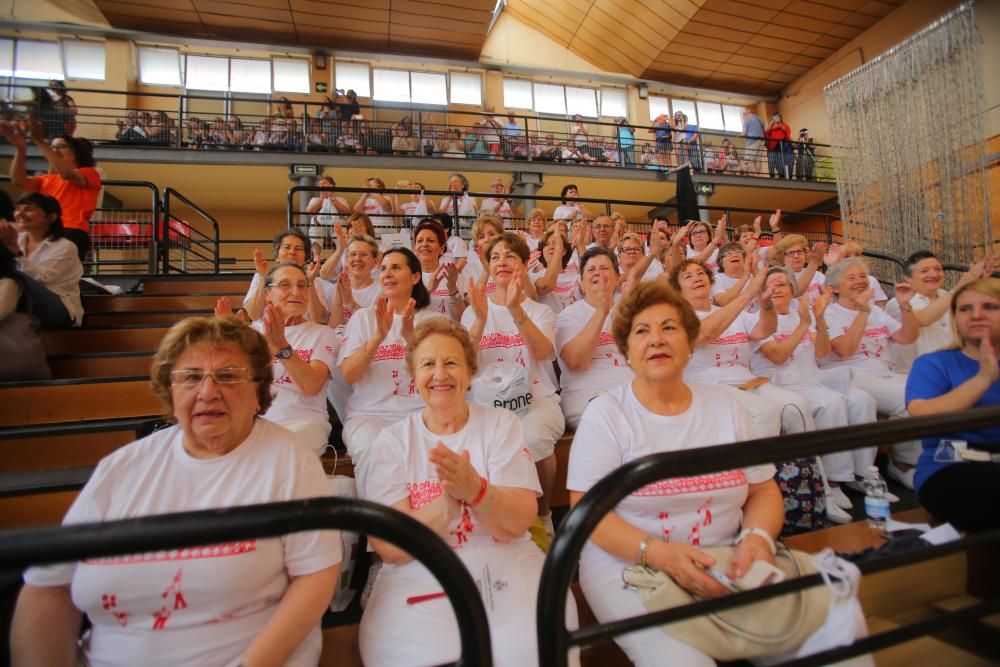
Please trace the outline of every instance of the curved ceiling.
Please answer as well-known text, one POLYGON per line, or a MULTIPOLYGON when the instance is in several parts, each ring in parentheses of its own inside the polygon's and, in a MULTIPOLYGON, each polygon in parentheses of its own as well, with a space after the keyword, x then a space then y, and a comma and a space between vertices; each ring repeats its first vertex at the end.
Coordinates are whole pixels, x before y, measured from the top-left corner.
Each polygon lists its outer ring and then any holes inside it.
MULTIPOLYGON (((648 79, 735 92, 763 95, 775 94, 907 0, 506 0, 505 12, 603 70, 648 79)), ((494 0, 93 0, 113 27, 183 36, 401 54, 478 60, 492 20, 494 0)))

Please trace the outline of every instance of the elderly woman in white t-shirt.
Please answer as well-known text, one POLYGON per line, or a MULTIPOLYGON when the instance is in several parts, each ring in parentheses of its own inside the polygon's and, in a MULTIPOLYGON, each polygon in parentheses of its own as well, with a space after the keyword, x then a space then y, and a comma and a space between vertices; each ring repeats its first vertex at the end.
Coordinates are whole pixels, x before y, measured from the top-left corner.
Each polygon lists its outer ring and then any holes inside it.
POLYGON ((484 214, 477 218, 472 227, 469 248, 468 260, 460 278, 460 288, 465 290, 470 279, 477 282, 482 279, 487 281, 487 295, 492 294, 496 288, 483 261, 486 245, 491 241, 504 233, 502 221, 494 215, 484 214))
MULTIPOLYGON (((466 330, 460 324, 436 316, 415 327, 406 356, 407 368, 426 407, 382 431, 372 448, 372 468, 379 471, 367 481, 364 498, 393 507, 427 525, 450 545, 475 579, 487 572, 491 580, 504 582, 504 587, 483 587, 495 665, 517 667, 537 662, 534 609, 544 554, 532 543, 528 530, 535 518, 540 487, 535 469, 524 453, 526 442, 521 422, 509 410, 467 403, 466 397, 479 363, 478 353, 466 330)), ((455 661, 461 653, 457 625, 449 600, 433 593, 441 587, 423 566, 398 548, 374 538, 370 542, 385 562, 364 612, 360 632, 361 656, 369 667, 439 664, 455 661)), ((570 597, 568 617, 575 626, 576 613, 570 597)))
POLYGON ((798 234, 790 234, 783 237, 774 247, 774 262, 791 270, 796 278, 796 287, 795 294, 796 298, 804 296, 811 302, 817 298, 825 283, 825 276, 819 269, 823 264, 827 249, 826 243, 815 243, 810 249, 807 239, 803 236, 798 234))
POLYGON ((724 243, 727 218, 724 214, 718 222, 714 231, 709 223, 702 221, 690 221, 686 227, 688 244, 686 251, 686 257, 701 260, 708 269, 714 272, 718 270, 718 249, 724 243))
POLYGON ((529 255, 527 245, 517 234, 507 232, 492 240, 486 248, 490 273, 496 284, 496 289, 490 297, 481 283, 469 286, 468 306, 461 321, 470 331, 473 340, 480 348, 480 372, 497 368, 505 375, 519 370, 526 376, 528 393, 521 396, 527 404, 521 419, 532 460, 536 463, 543 494, 539 502, 539 515, 548 533, 554 533, 549 505, 555 480, 556 464, 554 451, 556 441, 563 435, 565 423, 550 370, 555 357, 555 315, 551 309, 526 296, 524 288, 526 262, 529 255))
POLYGON ((604 248, 592 248, 586 252, 581 260, 581 284, 583 298, 560 312, 556 320, 556 346, 561 373, 560 380, 561 388, 560 401, 567 424, 572 428, 577 428, 585 408, 593 399, 611 389, 632 380, 635 375, 615 345, 611 331, 616 289, 620 281, 617 259, 613 252, 604 248))
POLYGON ((443 317, 458 320, 466 307, 459 288, 459 272, 454 261, 443 262, 442 258, 447 249, 447 238, 445 230, 437 220, 430 218, 424 218, 415 227, 413 231, 414 244, 413 249, 421 264, 423 281, 430 294, 430 312, 443 317))
POLYGON ((491 181, 490 190, 495 196, 486 198, 482 201, 480 208, 481 213, 489 213, 502 219, 506 227, 510 225, 512 219, 516 217, 516 205, 513 200, 505 196, 508 192, 507 187, 502 178, 496 177, 491 181))
MULTIPOLYGON (((901 312, 901 320, 897 321, 873 304, 866 265, 857 257, 836 262, 828 271, 826 281, 836 296, 836 302, 827 308, 826 319, 829 325, 832 353, 819 362, 821 368, 849 368, 852 374, 852 384, 870 394, 877 402, 879 412, 893 418, 907 418, 905 399, 906 374, 895 373, 891 364, 890 341, 901 344, 914 343, 919 333, 919 324, 909 303, 914 293, 913 287, 903 282, 895 285, 895 296, 901 312)), ((919 440, 894 444, 888 471, 890 475, 911 489, 914 468, 921 451, 919 440)))
MULTIPOLYGON (((585 410, 571 448, 567 485, 574 506, 594 484, 621 466, 645 455, 743 441, 754 437, 752 426, 738 399, 719 387, 686 382, 684 370, 699 337, 700 321, 690 305, 672 289, 660 282, 640 282, 615 308, 612 332, 616 345, 635 373, 634 379, 595 398, 585 410)), ((601 521, 580 557, 580 583, 591 609, 601 623, 643 614, 647 611, 636 591, 622 586, 622 569, 638 562, 667 573, 684 589, 704 598, 723 596, 727 590, 703 570, 715 562, 698 547, 737 544, 737 556, 729 576, 742 577, 756 559, 774 563, 775 543, 783 522, 782 498, 773 479, 776 470, 771 464, 684 478, 663 480, 634 491, 601 521)), ((669 663, 691 667, 714 667, 714 660, 656 627, 615 637, 632 662, 642 667, 669 663)))
POLYGON ((578 266, 573 260, 574 250, 565 236, 555 229, 550 229, 539 244, 542 253, 539 267, 528 274, 536 290, 539 302, 550 307, 556 315, 582 298, 580 287, 580 275, 578 266))
POLYGON ((392 199, 375 190, 384 190, 386 187, 383 179, 372 177, 362 180, 362 187, 371 189, 362 194, 356 202, 353 210, 358 213, 363 213, 367 215, 377 230, 394 230, 397 225, 393 217, 394 211, 392 199))
MULTIPOLYGON (((776 331, 769 337, 754 343, 749 365, 756 375, 770 378, 775 384, 803 396, 810 404, 816 428, 825 429, 875 422, 877 417, 876 401, 864 391, 850 385, 850 373, 843 369, 819 370, 816 360, 825 358, 831 352, 830 331, 825 319, 825 313, 832 294, 829 288, 820 293, 811 306, 808 299, 794 299, 796 280, 792 270, 775 266, 767 272, 765 286, 770 291, 778 321, 776 331)), ((828 485, 826 511, 828 518, 838 523, 852 522, 851 516, 843 511, 852 507, 852 503, 840 487, 840 482, 854 482, 856 472, 862 475, 874 461, 876 448, 865 448, 821 456, 828 485)))
MULTIPOLYGON (((278 538, 238 540, 207 546, 96 558, 26 570, 11 633, 12 664, 26 666, 85 665, 283 665, 287 667, 316 667, 322 648, 320 621, 337 583, 342 551, 338 532, 306 530, 278 538), (82 618, 85 613, 91 624, 81 641, 82 618)), ((319 460, 293 433, 260 416, 270 409, 273 352, 262 335, 233 318, 187 318, 168 330, 151 364, 151 387, 173 425, 123 447, 102 459, 63 520, 64 525, 105 522, 178 512, 212 510, 327 496, 329 487, 319 460)))
MULTIPOLYGON (((297 228, 289 228, 276 233, 273 240, 273 258, 276 263, 290 263, 303 267, 306 271, 311 283, 311 292, 309 318, 315 321, 325 321, 325 310, 328 297, 333 292, 333 285, 319 276, 323 272, 319 257, 313 257, 314 250, 319 248, 319 244, 313 245, 304 232, 297 228)), ((260 250, 255 248, 252 255, 255 268, 255 272, 243 302, 243 309, 250 320, 256 321, 262 316, 266 303, 264 295, 264 279, 271 267, 271 263, 266 260, 260 250)), ((343 252, 342 244, 325 263, 331 265, 338 263, 343 252)))
MULTIPOLYGON (((466 219, 466 211, 462 211, 463 201, 467 195, 470 185, 468 180, 462 173, 453 173, 449 175, 447 190, 456 194, 443 197, 438 207, 438 211, 449 214, 454 219, 460 223, 466 219), (455 201, 456 197, 458 201, 458 211, 455 207, 455 201)), ((470 197, 471 202, 472 215, 475 216, 478 209, 475 199, 470 197)))
POLYGON ((698 259, 686 259, 670 273, 670 282, 689 302, 702 323, 692 356, 685 369, 685 378, 694 382, 720 385, 740 401, 749 413, 758 438, 775 436, 782 432, 793 433, 814 429, 810 407, 805 399, 770 382, 764 377, 756 377, 749 368, 750 345, 773 334, 778 323, 768 289, 763 289, 764 274, 757 274, 748 288, 722 308, 713 305, 711 299, 712 272, 698 259), (761 304, 760 314, 748 314, 745 307, 755 295, 761 304))
POLYGON ((344 380, 353 386, 353 392, 347 402, 343 434, 344 443, 355 465, 355 474, 360 494, 369 473, 368 462, 371 444, 385 427, 399 421, 421 408, 423 404, 405 364, 407 340, 415 325, 432 315, 427 308, 430 302, 429 292, 423 282, 419 259, 407 248, 394 248, 384 252, 381 262, 379 283, 382 291, 373 306, 356 311, 348 323, 340 353, 339 361, 344 380))
MULTIPOLYGON (((326 407, 326 387, 336 367, 335 361, 340 347, 340 336, 330 327, 306 319, 312 292, 307 275, 301 267, 292 263, 282 263, 272 267, 264 278, 265 309, 260 319, 252 326, 264 335, 274 356, 272 389, 274 400, 264 416, 298 434, 313 452, 321 455, 327 446, 331 429, 326 407)), ((227 309, 217 310, 216 315, 228 315, 227 309)))

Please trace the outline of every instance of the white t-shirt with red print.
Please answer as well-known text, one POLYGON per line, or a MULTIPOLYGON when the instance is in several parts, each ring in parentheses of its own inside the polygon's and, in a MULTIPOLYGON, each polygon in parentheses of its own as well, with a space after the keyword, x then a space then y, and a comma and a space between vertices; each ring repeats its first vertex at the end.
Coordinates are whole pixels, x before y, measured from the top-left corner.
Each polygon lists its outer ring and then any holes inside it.
MULTIPOLYGON (((402 315, 394 314, 393 324, 388 334, 376 350, 363 377, 353 385, 353 391, 347 403, 347 419, 362 416, 372 416, 393 423, 424 407, 424 403, 417 391, 405 364, 406 342, 401 333, 402 315)), ((337 365, 343 365, 344 361, 360 349, 377 331, 374 307, 358 310, 347 325, 337 365)), ((435 314, 424 308, 415 313, 414 326, 435 314)))
MULTIPOLYGON (((520 419, 508 410, 470 404, 468 422, 457 434, 437 435, 427 429, 419 412, 382 430, 371 448, 372 468, 380 473, 370 477, 365 489, 365 499, 389 506, 407 499, 410 507, 416 509, 446 502, 446 494, 428 455, 439 442, 455 453, 468 452, 471 466, 494 486, 527 490, 539 497, 541 491, 535 467, 528 452, 520 419)), ((544 555, 531 540, 527 531, 511 540, 499 542, 481 525, 472 510, 448 499, 452 513, 445 539, 477 583, 487 613, 497 664, 525 664, 526 641, 534 651, 534 608, 544 555)), ((400 564, 384 564, 367 603, 360 630, 360 649, 366 664, 383 665, 441 664, 458 658, 460 652, 457 623, 447 598, 420 599, 441 591, 440 584, 419 561, 400 564)))
MULTIPOLYGON (((556 284, 552 290, 543 295, 539 296, 539 302, 552 309, 554 313, 558 314, 566 308, 579 301, 583 298, 580 288, 581 279, 578 267, 574 265, 569 265, 557 275, 556 284)), ((539 265, 540 271, 529 273, 529 278, 533 284, 539 279, 545 275, 545 268, 539 265)))
MULTIPOLYGON (((569 396, 575 392, 580 391, 590 394, 596 394, 632 381, 635 374, 615 345, 611 330, 614 311, 612 310, 606 318, 601 331, 598 344, 592 354, 590 366, 586 370, 576 371, 570 370, 559 356, 560 374, 560 384, 564 400, 569 400, 569 396)), ((559 313, 556 319, 556 350, 558 355, 566 344, 573 340, 584 328, 597 310, 584 300, 580 300, 559 313)))
POLYGON ((450 295, 447 279, 442 277, 436 290, 430 291, 434 280, 434 272, 422 272, 424 286, 425 285, 430 292, 430 305, 427 309, 436 315, 450 319, 455 319, 454 314, 454 300, 450 295))
MULTIPOLYGON (((358 310, 373 306, 376 298, 381 294, 381 287, 376 279, 371 284, 365 287, 357 289, 352 288, 352 297, 358 306, 358 310)), ((351 319, 353 313, 341 305, 343 320, 345 324, 351 319)))
MULTIPOLYGON (((288 374, 280 361, 275 357, 272 363, 273 380, 272 385, 273 402, 264 417, 279 424, 295 420, 317 420, 328 421, 325 388, 313 396, 307 396, 288 374)), ((285 327, 285 337, 293 349, 293 353, 305 362, 320 361, 330 370, 327 381, 337 366, 336 361, 341 342, 334 329, 327 326, 307 321, 301 324, 285 327)), ((263 323, 258 321, 251 326, 258 331, 263 332, 263 323)))
MULTIPOLYGON (((489 311, 479 347, 479 365, 480 371, 493 363, 508 364, 518 364, 527 369, 529 382, 534 396, 539 397, 554 396, 557 388, 545 366, 551 367, 554 354, 543 360, 535 360, 531 355, 526 344, 507 307, 497 305, 489 300, 489 311)), ((555 315, 550 308, 530 299, 524 299, 521 303, 524 313, 554 346, 555 342, 555 315)), ((475 320, 475 311, 470 307, 464 311, 461 322, 467 328, 471 328, 475 320)))
MULTIPOLYGON (((867 317, 864 332, 856 352, 849 358, 843 358, 833 351, 819 362, 822 368, 846 367, 878 375, 886 375, 893 372, 891 363, 890 337, 903 326, 879 307, 871 307, 867 317)), ((834 302, 825 311, 825 319, 829 327, 831 342, 846 334, 860 311, 848 309, 834 302)))
MULTIPOLYGON (((101 558, 26 570, 25 581, 34 586, 71 586, 73 604, 87 614, 94 626, 81 644, 88 664, 97 667, 125 666, 234 665, 274 612, 289 586, 289 578, 315 573, 341 562, 340 534, 332 531, 307 531, 270 539, 252 539, 205 546, 101 558)), ((330 495, 320 460, 289 431, 267 420, 258 418, 249 436, 235 450, 215 459, 194 459, 183 447, 184 432, 175 425, 121 448, 102 460, 67 514, 63 524, 98 522, 177 512, 225 508, 330 495)), ((318 623, 285 665, 304 667, 318 664, 322 641, 318 623)))
MULTIPOLYGON (((729 290, 739 282, 742 278, 732 278, 720 271, 715 276, 711 291, 712 298, 729 290)), ((748 313, 755 314, 760 311, 760 305, 758 297, 754 296, 749 302, 744 310, 748 313)), ((745 285, 744 291, 748 288, 745 285)))
POLYGON ((377 233, 381 231, 395 226, 393 218, 389 214, 390 210, 384 207, 375 197, 368 195, 365 199, 363 207, 363 212, 368 215, 377 233))
POLYGON ((753 343, 750 364, 751 369, 755 375, 763 377, 773 377, 775 382, 780 385, 796 385, 813 383, 817 372, 817 364, 813 336, 815 328, 812 316, 810 314, 810 325, 797 344, 789 358, 781 365, 774 364, 759 350, 763 345, 770 342, 781 343, 789 339, 800 323, 800 319, 796 310, 784 315, 777 314, 778 325, 774 334, 762 340, 753 343))
MULTIPOLYGON (((806 288, 804 295, 807 296, 811 305, 813 304, 825 285, 825 275, 821 272, 817 270, 813 275, 808 286, 806 288)), ((803 271, 795 272, 796 279, 798 280, 805 268, 803 271)), ((802 294, 798 297, 801 298, 802 294)), ((793 303, 793 308, 795 307, 793 303)))
MULTIPOLYGON (((464 294, 468 294, 469 281, 477 282, 487 270, 483 265, 477 253, 473 252, 469 252, 467 262, 459 277, 459 289, 464 294)), ((486 280, 485 289, 486 297, 494 294, 496 290, 496 285, 492 276, 488 276, 486 280)))
MULTIPOLYGON (((708 268, 714 272, 719 272, 718 259, 718 247, 715 247, 705 264, 708 268)), ((694 258, 701 254, 701 251, 696 250, 690 246, 685 246, 686 250, 686 258, 694 258)))
MULTIPOLYGON (((638 401, 629 383, 612 389, 590 402, 576 431, 570 454, 567 487, 570 491, 585 492, 605 476, 625 464, 646 455, 738 442, 753 438, 749 416, 729 393, 718 387, 689 383, 693 401, 687 411, 677 416, 656 415, 638 401)), ((768 464, 690 477, 662 480, 636 490, 620 502, 615 511, 623 520, 647 534, 668 541, 700 546, 730 545, 740 530, 743 506, 748 496, 748 485, 773 479, 775 466, 768 464)), ((625 563, 589 541, 581 556, 581 580, 592 571, 619 572, 625 563)))
MULTIPOLYGON (((750 333, 756 324, 758 316, 741 311, 728 328, 713 340, 696 347, 684 371, 684 377, 686 381, 708 384, 718 383, 735 385, 744 383, 754 378, 749 368, 750 348, 750 333)), ((704 319, 720 309, 713 305, 710 311, 695 311, 699 319, 704 319)))

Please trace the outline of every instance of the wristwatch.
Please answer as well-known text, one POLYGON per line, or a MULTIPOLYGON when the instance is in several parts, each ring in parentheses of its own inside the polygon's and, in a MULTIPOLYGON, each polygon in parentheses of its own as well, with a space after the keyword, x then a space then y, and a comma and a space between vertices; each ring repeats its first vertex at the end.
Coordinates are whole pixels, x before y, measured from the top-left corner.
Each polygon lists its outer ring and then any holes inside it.
POLYGON ((277 350, 276 357, 280 359, 290 359, 293 353, 293 349, 291 345, 287 345, 277 350))
POLYGON ((777 549, 773 537, 763 529, 758 527, 754 527, 752 528, 745 528, 741 530, 736 539, 734 544, 738 545, 750 534, 756 535, 762 538, 768 546, 769 550, 772 555, 776 555, 777 549))

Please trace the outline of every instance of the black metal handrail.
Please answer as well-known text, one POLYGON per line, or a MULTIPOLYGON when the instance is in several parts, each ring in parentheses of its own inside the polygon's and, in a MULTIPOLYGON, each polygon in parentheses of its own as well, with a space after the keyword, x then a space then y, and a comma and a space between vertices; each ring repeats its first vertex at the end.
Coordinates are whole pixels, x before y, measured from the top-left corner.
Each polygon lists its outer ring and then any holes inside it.
POLYGON ((462 652, 456 666, 488 666, 492 664, 490 635, 485 611, 475 583, 467 569, 442 539, 425 525, 389 507, 362 500, 335 498, 301 500, 153 516, 106 522, 0 532, 0 569, 11 569, 90 558, 214 544, 224 541, 275 537, 308 530, 335 529, 367 534, 398 546, 424 565, 436 578, 453 606, 457 620, 462 652))
MULTIPOLYGON (((141 187, 148 188, 151 193, 150 209, 151 226, 148 250, 148 257, 145 264, 149 272, 154 273, 157 268, 157 259, 159 255, 159 216, 161 208, 161 199, 159 187, 150 181, 139 181, 108 179, 102 181, 102 187, 141 187)), ((98 261, 91 261, 86 264, 91 267, 100 267, 105 265, 98 261)), ((112 213, 119 209, 105 208, 100 208, 96 211, 112 213)), ((133 264, 136 262, 118 261, 114 264, 133 264)), ((91 224, 98 224, 102 221, 96 222, 91 219, 91 224)))
POLYGON ((170 220, 176 220, 186 225, 189 232, 193 231, 208 239, 211 246, 211 257, 209 258, 212 263, 214 273, 218 273, 220 265, 219 245, 220 233, 218 220, 205 210, 171 187, 167 187, 164 191, 163 204, 163 220, 162 227, 164 235, 163 242, 163 258, 162 269, 165 274, 170 272, 169 239, 171 229, 170 220), (171 211, 171 199, 177 199, 196 212, 212 225, 213 236, 209 237, 198 230, 188 223, 173 215, 171 211))
MULTIPOLYGON (((542 571, 537 608, 538 641, 540 665, 566 667, 569 647, 583 643, 732 607, 814 585, 820 581, 819 576, 803 577, 758 589, 681 607, 601 624, 571 632, 566 629, 565 602, 580 553, 599 522, 624 498, 636 489, 662 479, 688 476, 791 459, 805 455, 818 455, 957 431, 968 431, 993 426, 1000 421, 1000 405, 955 413, 897 420, 760 439, 752 441, 645 456, 622 466, 595 484, 570 511, 550 547, 542 571)), ((1000 529, 964 540, 898 556, 895 561, 876 561, 862 565, 862 571, 874 571, 898 564, 937 557, 966 547, 1000 542, 1000 529)), ((848 649, 837 649, 839 659, 869 651, 868 645, 858 642, 848 649)), ((818 665, 833 662, 825 652, 810 656, 800 664, 818 665)), ((983 616, 995 607, 995 600, 981 609, 983 616)))

